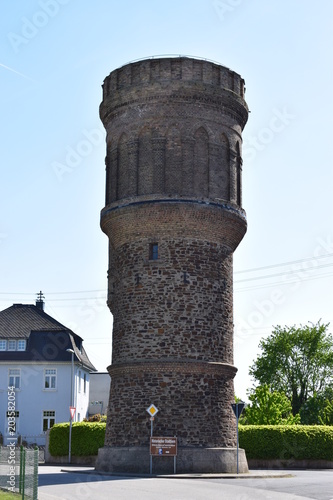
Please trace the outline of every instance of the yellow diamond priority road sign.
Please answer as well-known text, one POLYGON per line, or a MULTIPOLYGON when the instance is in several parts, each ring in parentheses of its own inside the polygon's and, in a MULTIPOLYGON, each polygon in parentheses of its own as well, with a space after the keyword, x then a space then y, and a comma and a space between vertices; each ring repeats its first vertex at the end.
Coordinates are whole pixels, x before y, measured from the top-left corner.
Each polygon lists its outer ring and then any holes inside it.
POLYGON ((154 417, 158 412, 158 409, 154 406, 156 405, 152 404, 147 409, 146 411, 150 414, 150 416, 154 417))

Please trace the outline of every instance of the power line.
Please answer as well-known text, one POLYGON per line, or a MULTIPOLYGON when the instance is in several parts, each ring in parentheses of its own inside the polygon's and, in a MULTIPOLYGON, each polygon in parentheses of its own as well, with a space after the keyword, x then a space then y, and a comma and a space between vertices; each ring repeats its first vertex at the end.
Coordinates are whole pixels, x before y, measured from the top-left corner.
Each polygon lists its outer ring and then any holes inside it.
MULTIPOLYGON (((94 289, 92 290, 86 290, 51 292, 44 292, 48 297, 51 295, 70 295, 79 294, 104 293, 104 296, 69 298, 56 298, 48 299, 48 302, 65 301, 95 300, 106 299, 107 291, 106 289, 94 289)), ((299 263, 303 263, 333 256, 333 252, 329 254, 323 255, 316 257, 312 257, 290 261, 254 268, 248 269, 241 271, 235 271, 234 274, 253 272, 299 263)), ((295 274, 301 271, 306 271, 309 269, 295 269, 293 270, 288 270, 278 273, 260 276, 256 276, 239 280, 235 280, 234 284, 245 282, 271 278, 272 277, 295 274)), ((282 285, 294 283, 296 281, 290 281, 286 282, 276 282, 254 287, 248 287, 234 291, 244 291, 252 289, 263 288, 280 284, 282 285)), ((26 296, 31 297, 36 295, 35 293, 23 292, 0 292, 0 295, 13 296, 26 296)), ((312 270, 333 266, 333 263, 329 263, 313 267, 312 270)), ((331 274, 321 275, 316 277, 302 278, 302 280, 317 279, 331 276, 331 274)))
POLYGON ((246 273, 251 272, 260 271, 260 270, 289 265, 308 261, 315 260, 323 258, 327 258, 333 256, 333 253, 329 253, 331 254, 327 254, 315 257, 311 257, 297 260, 293 261, 288 261, 276 264, 269 265, 256 268, 253 268, 239 271, 235 271, 234 274, 246 273))
POLYGON ((300 281, 300 282, 307 281, 324 278, 333 276, 333 273, 329 273, 325 274, 322 274, 318 276, 312 276, 301 278, 300 280, 284 281, 276 281, 272 283, 270 283, 259 285, 245 287, 243 288, 235 289, 234 292, 239 292, 253 290, 264 288, 268 288, 274 286, 278 286, 291 285, 300 281))
MULTIPOLYGON (((239 283, 248 281, 252 281, 262 279, 266 279, 272 277, 287 275, 298 273, 302 271, 301 269, 297 269, 295 270, 286 270, 280 273, 278 273, 267 275, 253 277, 240 280, 235 280, 234 283, 239 283)), ((316 267, 315 269, 317 269, 329 267, 333 266, 333 262, 328 264, 324 264, 316 267)), ((305 270, 303 270, 303 271, 307 271, 305 270)))
MULTIPOLYGON (((65 295, 84 293, 94 293, 105 292, 105 289, 100 289, 98 290, 84 290, 78 291, 58 292, 46 292, 46 295, 56 295, 67 294, 65 295)), ((0 295, 22 295, 29 296, 36 295, 35 293, 27 292, 0 292, 0 295)))
MULTIPOLYGON (((88 297, 70 298, 66 298, 52 299, 48 299, 48 302, 69 301, 76 301, 93 300, 98 299, 98 300, 107 298, 105 294, 105 298, 104 295, 102 298, 101 296, 97 297, 88 297)), ((104 290, 103 292, 105 292, 104 290)))

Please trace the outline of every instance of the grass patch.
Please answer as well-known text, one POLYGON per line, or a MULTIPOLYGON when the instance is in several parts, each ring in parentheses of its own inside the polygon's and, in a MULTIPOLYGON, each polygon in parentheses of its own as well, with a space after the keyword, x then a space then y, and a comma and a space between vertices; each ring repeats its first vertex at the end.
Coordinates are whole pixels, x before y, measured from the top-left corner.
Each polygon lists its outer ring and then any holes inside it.
POLYGON ((10 492, 11 491, 0 489, 0 499, 3 500, 17 500, 20 498, 22 498, 22 495, 10 492))

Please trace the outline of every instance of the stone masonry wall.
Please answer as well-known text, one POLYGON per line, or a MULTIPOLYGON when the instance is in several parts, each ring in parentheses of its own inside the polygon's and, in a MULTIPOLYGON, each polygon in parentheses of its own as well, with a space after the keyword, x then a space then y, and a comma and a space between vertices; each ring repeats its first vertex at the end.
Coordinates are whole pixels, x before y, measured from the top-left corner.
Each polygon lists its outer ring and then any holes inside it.
POLYGON ((110 236, 109 294, 108 303, 113 315, 113 361, 109 369, 112 381, 111 386, 106 446, 126 446, 132 442, 136 445, 146 443, 149 436, 147 429, 150 423, 145 410, 152 401, 160 410, 155 431, 167 435, 178 435, 183 446, 233 446, 235 435, 234 418, 231 407, 233 400, 233 378, 236 372, 233 366, 233 317, 232 258, 233 252, 246 229, 246 222, 242 212, 217 205, 209 205, 170 199, 166 201, 148 200, 122 206, 116 205, 104 211, 103 228, 110 236), (158 259, 152 261, 149 251, 151 243, 158 244, 158 259), (131 400, 131 413, 126 415, 131 400))
POLYGON ((160 363, 153 365, 146 365, 147 370, 141 370, 139 364, 117 370, 110 367, 112 382, 111 395, 113 404, 109 407, 105 446, 147 446, 149 442, 150 430, 150 419, 145 410, 154 401, 159 410, 154 421, 154 435, 167 436, 177 436, 179 446, 204 447, 234 447, 236 443, 236 430, 231 405, 234 400, 233 382, 230 373, 224 373, 220 367, 209 366, 195 363, 186 365, 178 363, 167 364, 160 363))
POLYGON ((114 256, 114 263, 109 273, 111 290, 110 305, 114 318, 113 341, 113 358, 117 364, 131 361, 170 358, 178 358, 181 351, 183 358, 211 361, 233 362, 233 353, 232 330, 233 325, 232 306, 232 257, 226 257, 221 248, 216 245, 194 240, 159 239, 160 259, 148 261, 149 242, 126 244, 114 256))
POLYGON ((130 206, 109 212, 104 219, 103 227, 111 234, 109 277, 109 305, 114 317, 113 340, 113 364, 142 359, 177 358, 181 352, 183 358, 233 363, 233 332, 232 252, 246 228, 245 222, 236 214, 227 212, 221 208, 202 206, 192 203, 166 203, 160 202, 130 206), (158 243, 158 260, 150 260, 149 251, 151 243, 158 243))

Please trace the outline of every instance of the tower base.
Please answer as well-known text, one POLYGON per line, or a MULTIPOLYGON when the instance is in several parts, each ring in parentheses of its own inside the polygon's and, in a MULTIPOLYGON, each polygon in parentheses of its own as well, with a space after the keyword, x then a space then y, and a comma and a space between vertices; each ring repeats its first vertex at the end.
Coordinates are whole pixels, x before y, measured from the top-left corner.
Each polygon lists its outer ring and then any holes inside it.
MULTIPOLYGON (((176 473, 237 473, 237 448, 179 448, 176 460, 176 473)), ((99 449, 96 465, 96 470, 106 472, 121 472, 149 474, 150 470, 150 458, 148 446, 144 447, 107 447, 107 446, 99 449)), ((152 456, 152 474, 174 474, 174 457, 166 457, 152 456)), ((244 449, 239 449, 238 464, 239 473, 248 473, 248 465, 244 449)))

